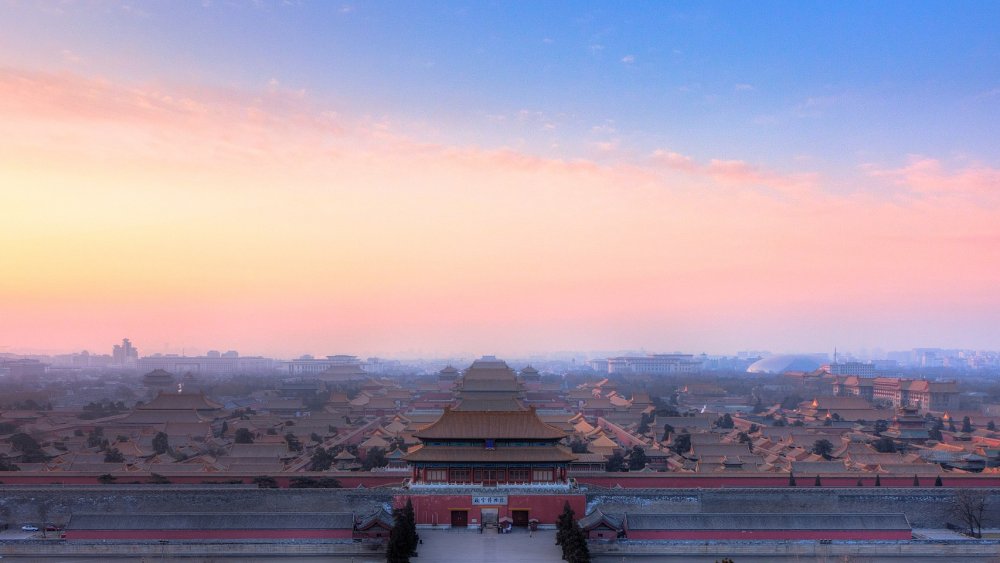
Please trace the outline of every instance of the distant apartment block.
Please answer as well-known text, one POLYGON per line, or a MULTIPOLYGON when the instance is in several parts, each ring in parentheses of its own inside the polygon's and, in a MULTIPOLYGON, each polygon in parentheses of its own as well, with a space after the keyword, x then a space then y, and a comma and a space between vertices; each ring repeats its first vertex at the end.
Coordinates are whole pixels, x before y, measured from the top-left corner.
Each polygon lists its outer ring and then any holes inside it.
POLYGON ((884 377, 862 377, 853 375, 838 377, 833 384, 833 393, 839 396, 858 396, 877 403, 887 404, 897 408, 905 407, 918 409, 922 412, 956 410, 959 404, 959 397, 956 381, 932 381, 921 379, 907 379, 884 377))
POLYGON ((137 367, 139 358, 138 353, 138 349, 133 346, 128 338, 124 338, 121 345, 113 345, 112 359, 112 364, 116 367, 133 369, 137 367))
POLYGON ((848 362, 834 362, 829 365, 829 373, 833 375, 850 375, 862 377, 875 377, 876 367, 873 363, 867 363, 850 361, 848 362))
POLYGON ((138 369, 143 372, 149 372, 157 369, 179 375, 187 373, 215 375, 230 375, 242 373, 263 373, 271 371, 275 368, 275 361, 270 358, 255 356, 240 357, 236 351, 222 353, 211 351, 204 356, 193 357, 174 355, 155 355, 142 358, 138 360, 138 369))
POLYGON ((652 355, 629 357, 625 356, 608 358, 604 360, 593 360, 589 363, 593 369, 611 374, 633 373, 638 374, 660 374, 697 373, 701 368, 702 362, 689 354, 656 354, 652 355))
POLYGON ((342 369, 346 367, 357 368, 357 371, 363 371, 361 362, 358 357, 350 355, 334 355, 328 356, 324 359, 317 359, 307 355, 299 358, 282 364, 281 369, 288 372, 291 375, 315 375, 336 368, 342 369))
POLYGON ((45 375, 47 365, 37 360, 31 359, 0 359, 0 376, 14 379, 35 378, 40 378, 45 375))

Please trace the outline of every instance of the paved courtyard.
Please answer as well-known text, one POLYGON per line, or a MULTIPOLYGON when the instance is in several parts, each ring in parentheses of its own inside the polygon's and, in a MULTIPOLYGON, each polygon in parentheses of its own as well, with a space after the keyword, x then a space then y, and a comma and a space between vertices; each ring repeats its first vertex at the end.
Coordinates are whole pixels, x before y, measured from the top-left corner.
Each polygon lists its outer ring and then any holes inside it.
POLYGON ((562 561, 561 550, 555 543, 555 530, 539 531, 530 536, 527 530, 516 529, 513 533, 500 535, 493 531, 482 534, 475 530, 441 530, 419 529, 418 532, 423 542, 418 548, 418 557, 414 559, 414 563, 424 562, 445 563, 493 562, 502 563, 550 563, 562 561))

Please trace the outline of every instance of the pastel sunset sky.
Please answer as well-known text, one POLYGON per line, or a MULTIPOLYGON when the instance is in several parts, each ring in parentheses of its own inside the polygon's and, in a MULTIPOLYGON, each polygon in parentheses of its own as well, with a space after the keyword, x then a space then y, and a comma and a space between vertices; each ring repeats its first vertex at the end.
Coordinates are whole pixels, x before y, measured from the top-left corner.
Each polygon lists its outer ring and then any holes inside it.
POLYGON ((1000 2, 610 2, 140 2, 0 0, 0 351, 99 351, 127 336, 145 353, 239 349, 243 354, 514 355, 558 350, 643 349, 652 352, 818 351, 928 346, 1000 349, 1000 2))

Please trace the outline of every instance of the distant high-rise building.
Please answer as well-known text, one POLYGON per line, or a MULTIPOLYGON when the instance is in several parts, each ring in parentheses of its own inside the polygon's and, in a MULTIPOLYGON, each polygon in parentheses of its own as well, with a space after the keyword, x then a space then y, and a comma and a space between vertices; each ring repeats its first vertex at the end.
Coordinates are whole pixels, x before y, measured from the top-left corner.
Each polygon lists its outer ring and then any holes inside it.
POLYGON ((866 363, 853 361, 843 362, 836 362, 829 364, 829 373, 833 375, 851 375, 865 377, 875 377, 876 366, 872 363, 866 363))
POLYGON ((138 349, 134 348, 128 338, 124 338, 121 345, 113 345, 113 363, 116 367, 131 368, 136 368, 138 365, 138 349))

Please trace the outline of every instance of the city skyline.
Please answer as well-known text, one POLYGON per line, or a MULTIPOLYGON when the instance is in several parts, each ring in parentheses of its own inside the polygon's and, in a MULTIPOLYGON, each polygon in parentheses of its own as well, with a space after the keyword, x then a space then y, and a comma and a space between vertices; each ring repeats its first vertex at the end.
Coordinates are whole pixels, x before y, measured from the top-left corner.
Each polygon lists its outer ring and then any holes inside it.
POLYGON ((11 3, 0 20, 0 199, 7 213, 0 235, 5 252, 0 280, 0 349, 103 350, 126 335, 152 351, 162 342, 204 351, 219 344, 285 358, 307 353, 516 355, 566 349, 636 349, 723 353, 746 349, 816 352, 829 349, 998 348, 1000 306, 1000 154, 994 132, 1000 127, 1000 41, 990 22, 1000 20, 1000 7, 993 3, 842 5, 525 6, 254 3, 11 3))

